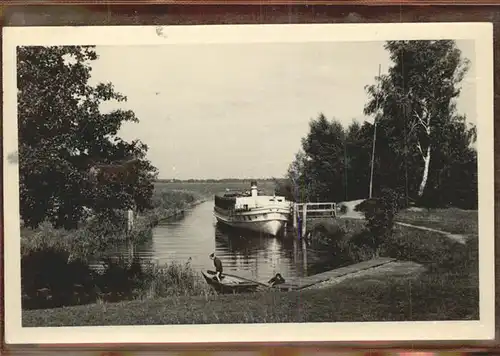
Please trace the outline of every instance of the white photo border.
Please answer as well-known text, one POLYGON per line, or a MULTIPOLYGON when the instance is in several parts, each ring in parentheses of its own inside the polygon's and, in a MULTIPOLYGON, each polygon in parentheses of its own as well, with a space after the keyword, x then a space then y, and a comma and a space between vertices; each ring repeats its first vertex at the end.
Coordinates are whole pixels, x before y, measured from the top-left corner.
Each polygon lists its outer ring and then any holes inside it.
POLYGON ((491 23, 393 23, 387 24, 317 24, 156 26, 3 27, 3 71, 4 107, 3 111, 4 223, 4 261, 6 342, 10 344, 135 343, 195 343, 369 341, 446 340, 490 340, 494 338, 495 307, 494 250, 494 212, 493 65, 493 27, 491 23), (8 155, 17 152, 18 142, 17 119, 16 47, 34 45, 98 45, 131 46, 209 43, 252 43, 335 42, 404 40, 433 40, 438 39, 473 40, 475 44, 478 153, 478 164, 480 287, 480 321, 369 322, 259 324, 131 326, 65 327, 23 327, 21 304, 19 184, 18 166, 8 161, 8 155))

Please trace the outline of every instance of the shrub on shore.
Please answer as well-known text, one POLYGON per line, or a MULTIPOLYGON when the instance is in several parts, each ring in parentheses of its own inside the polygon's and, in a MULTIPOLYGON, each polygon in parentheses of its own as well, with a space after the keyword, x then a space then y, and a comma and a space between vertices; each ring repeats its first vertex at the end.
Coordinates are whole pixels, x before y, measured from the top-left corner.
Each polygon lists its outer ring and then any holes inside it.
POLYGON ((81 225, 78 229, 68 230, 61 228, 55 228, 48 222, 44 222, 36 229, 21 227, 21 254, 25 255, 31 252, 55 249, 56 250, 67 251, 71 259, 81 259, 86 260, 90 257, 97 257, 109 247, 119 242, 129 241, 134 244, 139 243, 150 237, 152 226, 148 217, 139 217, 136 221, 134 226, 130 231, 126 231, 126 228, 122 226, 97 220, 91 220, 81 225))
POLYGON ((200 195, 189 191, 160 189, 154 193, 154 208, 146 211, 136 216, 132 231, 127 231, 126 211, 116 211, 110 216, 104 215, 94 216, 82 221, 76 229, 55 228, 49 221, 42 222, 35 230, 21 225, 21 247, 23 255, 31 251, 47 248, 55 248, 70 251, 72 256, 85 259, 89 256, 93 256, 116 242, 130 241, 134 243, 139 243, 150 237, 151 229, 161 220, 176 214, 180 209, 185 209, 200 200, 200 195))
POLYGON ((47 248, 40 250, 32 251, 22 257, 22 280, 23 309, 32 309, 51 308, 91 303, 101 300, 111 302, 127 300, 164 297, 169 296, 208 295, 212 293, 210 288, 192 268, 189 262, 182 264, 173 263, 163 266, 142 262, 137 259, 130 260, 125 258, 113 257, 105 259, 103 264, 99 271, 91 269, 88 263, 80 259, 71 260, 68 252, 55 248, 47 248))
POLYGON ((336 265, 342 266, 367 260, 371 258, 373 254, 373 250, 368 246, 354 243, 367 232, 363 222, 355 219, 338 219, 336 220, 321 220, 312 224, 309 230, 311 234, 311 242, 312 248, 317 248, 329 254, 330 258, 336 262, 336 265))
MULTIPOLYGON (((445 235, 436 232, 395 225, 395 221, 399 219, 400 208, 403 207, 400 197, 395 191, 387 190, 383 196, 365 201, 357 206, 357 210, 363 212, 366 217, 365 221, 353 219, 339 219, 319 222, 312 225, 310 229, 313 245, 329 252, 332 258, 340 259, 346 262, 355 263, 379 256, 390 257, 402 260, 411 261, 424 265, 430 273, 437 272, 448 272, 457 274, 477 274, 477 232, 464 244, 454 240, 445 235)), ((467 215, 468 233, 475 232, 470 227, 470 221, 475 221, 474 215, 468 212, 460 215, 467 215)), ((452 215, 456 208, 435 217, 435 221, 441 221, 447 216, 452 215)), ((430 212, 412 213, 402 215, 407 219, 416 214, 420 219, 423 213, 426 217, 430 212)))
POLYGON ((186 190, 180 189, 170 189, 167 187, 157 187, 153 194, 152 202, 153 207, 157 208, 170 209, 184 209, 199 201, 203 200, 203 197, 198 193, 186 190))
POLYGON ((366 200, 356 206, 356 210, 362 212, 365 216, 365 221, 361 221, 356 219, 347 219, 325 220, 314 223, 309 229, 314 244, 323 250, 327 251, 331 254, 331 258, 342 261, 341 265, 364 261, 380 255, 382 245, 389 240, 393 233, 394 227, 394 219, 401 206, 400 197, 395 191, 389 190, 384 190, 383 194, 379 197, 366 200))
POLYGON ((360 235, 356 242, 361 245, 367 246, 373 250, 374 257, 378 257, 380 253, 380 247, 393 233, 394 223, 394 219, 400 208, 400 198, 396 191, 389 189, 384 189, 380 197, 368 199, 356 206, 356 210, 361 212, 364 214, 366 221, 366 228, 369 233, 360 235))
POLYGON ((69 260, 70 254, 66 251, 56 247, 48 247, 41 249, 32 251, 22 256, 21 263, 21 277, 22 305, 24 309, 46 308, 94 302, 97 296, 94 281, 94 274, 86 263, 81 260, 69 260))
POLYGON ((192 272, 189 265, 183 266, 172 265, 161 267, 142 264, 122 258, 104 261, 106 266, 102 274, 97 274, 89 268, 89 260, 101 260, 106 250, 118 243, 128 242, 133 245, 140 243, 151 236, 151 230, 160 220, 175 214, 180 209, 184 209, 199 201, 199 195, 186 191, 161 190, 155 194, 155 207, 138 215, 131 230, 127 231, 126 211, 114 211, 113 214, 94 216, 82 221, 76 229, 56 228, 48 221, 42 223, 35 229, 21 226, 21 263, 23 286, 23 307, 29 308, 62 306, 92 302, 100 298, 111 300, 120 300, 148 296, 180 295, 204 293, 208 291, 199 291, 204 284, 199 281, 201 277, 192 272))
POLYGON ((165 266, 159 266, 154 264, 150 264, 145 267, 148 278, 146 280, 147 286, 139 290, 139 298, 145 299, 172 296, 203 296, 215 294, 213 290, 190 265, 190 261, 185 262, 187 263, 182 264, 174 262, 165 266))

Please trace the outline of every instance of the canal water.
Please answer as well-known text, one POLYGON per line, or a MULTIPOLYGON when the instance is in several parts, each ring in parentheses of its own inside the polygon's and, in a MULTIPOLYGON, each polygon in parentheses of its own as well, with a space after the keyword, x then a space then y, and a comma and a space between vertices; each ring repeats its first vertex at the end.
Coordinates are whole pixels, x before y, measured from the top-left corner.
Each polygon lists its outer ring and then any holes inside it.
POLYGON ((222 260, 224 272, 231 273, 262 282, 266 282, 277 273, 281 273, 284 278, 303 276, 318 273, 331 268, 331 261, 326 262, 327 256, 319 252, 309 250, 300 242, 292 238, 282 237, 278 238, 266 236, 255 233, 225 228, 218 225, 213 215, 213 201, 207 201, 186 212, 183 217, 174 221, 163 222, 152 230, 152 238, 140 245, 135 247, 135 254, 143 260, 157 262, 161 265, 172 262, 183 263, 190 261, 191 266, 196 270, 213 269, 213 265, 208 256, 213 252, 222 260))

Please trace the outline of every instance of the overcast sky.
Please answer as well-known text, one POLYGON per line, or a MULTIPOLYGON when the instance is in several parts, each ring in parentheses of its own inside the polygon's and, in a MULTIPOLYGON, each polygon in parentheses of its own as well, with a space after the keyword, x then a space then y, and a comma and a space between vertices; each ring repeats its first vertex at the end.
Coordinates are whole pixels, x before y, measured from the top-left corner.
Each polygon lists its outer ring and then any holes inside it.
MULTIPOLYGON (((149 146, 148 157, 159 170, 159 178, 222 178, 233 177, 250 178, 283 176, 300 147, 301 138, 307 134, 309 121, 321 112, 330 118, 335 117, 347 125, 354 119, 364 122, 363 108, 366 101, 365 85, 373 83, 380 63, 384 74, 391 64, 382 42, 246 44, 204 44, 149 46, 110 46, 97 48, 99 59, 93 63, 93 81, 112 82, 117 90, 128 97, 128 102, 119 106, 134 111, 141 122, 125 125, 119 135, 126 139, 140 139, 149 146)), ((458 102, 459 112, 466 114, 473 123, 476 119, 474 73, 474 42, 462 41, 457 43, 466 58, 471 59, 471 68, 463 84, 463 91, 458 102)))

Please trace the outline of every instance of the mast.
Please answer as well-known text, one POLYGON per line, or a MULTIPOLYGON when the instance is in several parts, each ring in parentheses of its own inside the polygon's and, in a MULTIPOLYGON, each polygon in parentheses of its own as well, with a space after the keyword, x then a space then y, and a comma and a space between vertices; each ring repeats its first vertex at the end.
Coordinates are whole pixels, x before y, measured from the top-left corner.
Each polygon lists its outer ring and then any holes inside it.
MULTIPOLYGON (((374 123, 374 127, 373 140, 372 147, 371 168, 370 176, 369 193, 369 198, 372 198, 373 182, 374 162, 374 158, 376 142, 377 120, 377 115, 379 107, 379 103, 378 100, 379 96, 377 92, 377 94, 375 112, 374 123)), ((379 81, 378 85, 378 89, 380 89, 381 64, 379 64, 379 70, 378 77, 379 81)))

